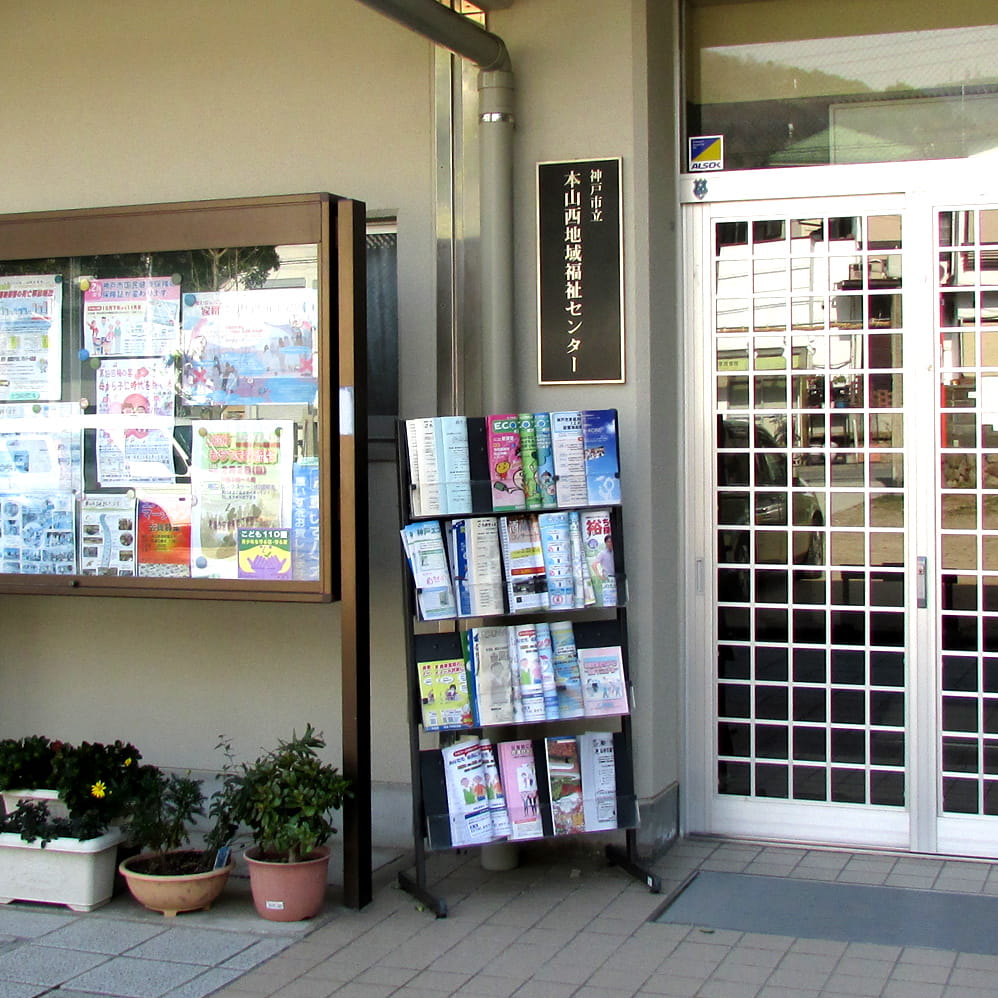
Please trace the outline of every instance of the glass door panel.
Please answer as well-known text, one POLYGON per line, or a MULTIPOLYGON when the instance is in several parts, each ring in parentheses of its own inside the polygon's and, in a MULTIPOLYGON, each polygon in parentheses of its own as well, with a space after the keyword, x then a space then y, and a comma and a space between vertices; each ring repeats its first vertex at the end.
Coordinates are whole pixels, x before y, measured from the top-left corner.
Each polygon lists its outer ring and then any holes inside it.
POLYGON ((939 210, 936 214, 940 421, 939 425, 938 556, 939 620, 939 795, 943 830, 961 836, 953 816, 998 816, 998 429, 998 209, 987 207, 939 210))
POLYGON ((905 526, 903 232, 901 213, 880 210, 854 213, 785 211, 750 220, 713 221, 715 518, 716 598, 715 626, 716 792, 720 799, 904 809, 906 802, 905 526))

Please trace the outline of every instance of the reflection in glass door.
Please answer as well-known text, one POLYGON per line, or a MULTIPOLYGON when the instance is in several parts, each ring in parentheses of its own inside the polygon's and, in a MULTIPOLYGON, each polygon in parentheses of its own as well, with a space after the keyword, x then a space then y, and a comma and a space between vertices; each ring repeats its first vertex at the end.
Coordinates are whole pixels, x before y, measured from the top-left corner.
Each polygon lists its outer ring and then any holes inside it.
POLYGON ((812 826, 803 836, 834 841, 835 808, 869 808, 895 830, 901 826, 889 816, 906 808, 906 509, 903 417, 904 237, 901 212, 875 205, 868 211, 780 211, 751 219, 713 218, 713 395, 716 466, 714 505, 715 576, 715 789, 718 800, 734 802, 743 822, 753 803, 799 805, 775 819, 789 836, 795 819, 812 826), (818 813, 828 823, 824 835, 812 827, 818 813))
POLYGON ((940 210, 936 213, 938 323, 940 394, 938 527, 940 669, 939 673, 940 845, 945 851, 995 855, 995 830, 983 817, 998 815, 998 209, 987 207, 940 210))

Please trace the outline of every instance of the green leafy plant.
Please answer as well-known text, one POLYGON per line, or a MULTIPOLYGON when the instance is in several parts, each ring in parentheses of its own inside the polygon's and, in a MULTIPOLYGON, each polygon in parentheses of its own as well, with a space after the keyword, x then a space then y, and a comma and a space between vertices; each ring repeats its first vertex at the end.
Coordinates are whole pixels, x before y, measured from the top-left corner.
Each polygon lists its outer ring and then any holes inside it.
POLYGON ((81 815, 65 817, 52 816, 46 801, 21 801, 13 812, 0 817, 0 832, 18 833, 24 841, 33 842, 40 839, 42 849, 53 839, 67 837, 84 840, 97 838, 107 832, 107 825, 100 816, 92 812, 81 815))
POLYGON ((10 738, 0 740, 0 790, 50 788, 54 785, 53 764, 55 756, 62 746, 60 742, 53 742, 45 736, 33 735, 18 739, 10 738))
POLYGON ((62 744, 53 756, 53 785, 68 808, 71 818, 91 814, 108 822, 122 815, 133 793, 141 756, 134 745, 118 740, 111 744, 83 742, 76 746, 62 744))
POLYGON ((280 740, 276 748, 263 753, 252 763, 232 764, 229 743, 224 740, 220 743, 231 759, 225 771, 220 807, 224 807, 230 820, 247 825, 263 859, 275 862, 297 862, 307 857, 336 831, 331 821, 331 813, 340 807, 350 794, 350 783, 335 766, 322 761, 317 752, 326 746, 321 736, 309 723, 302 735, 293 734, 290 740, 280 740))
POLYGON ((207 835, 204 849, 185 850, 181 848, 189 843, 196 818, 206 814, 202 780, 175 773, 168 774, 152 764, 137 768, 131 797, 128 801, 123 828, 131 843, 149 852, 149 856, 139 865, 133 861, 131 867, 134 871, 156 876, 206 872, 213 869, 218 851, 231 837, 233 828, 224 808, 217 808, 214 824, 207 835))

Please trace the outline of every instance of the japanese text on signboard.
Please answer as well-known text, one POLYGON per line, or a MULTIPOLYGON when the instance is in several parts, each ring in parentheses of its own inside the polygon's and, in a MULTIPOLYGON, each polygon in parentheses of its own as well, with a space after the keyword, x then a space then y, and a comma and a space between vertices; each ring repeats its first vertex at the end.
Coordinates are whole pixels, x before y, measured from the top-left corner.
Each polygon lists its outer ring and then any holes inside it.
POLYGON ((540 260, 539 295, 540 383, 623 381, 622 346, 619 160, 538 165, 539 250, 540 260))

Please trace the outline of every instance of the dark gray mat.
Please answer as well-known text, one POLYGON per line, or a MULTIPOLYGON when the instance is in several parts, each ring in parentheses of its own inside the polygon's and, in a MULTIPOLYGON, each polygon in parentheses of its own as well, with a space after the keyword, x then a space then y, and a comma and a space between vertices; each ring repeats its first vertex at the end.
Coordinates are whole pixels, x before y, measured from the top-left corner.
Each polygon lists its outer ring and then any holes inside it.
POLYGON ((787 878, 703 871, 695 875, 656 915, 653 921, 784 936, 930 948, 998 956, 998 897, 913 889, 820 882, 787 878))

